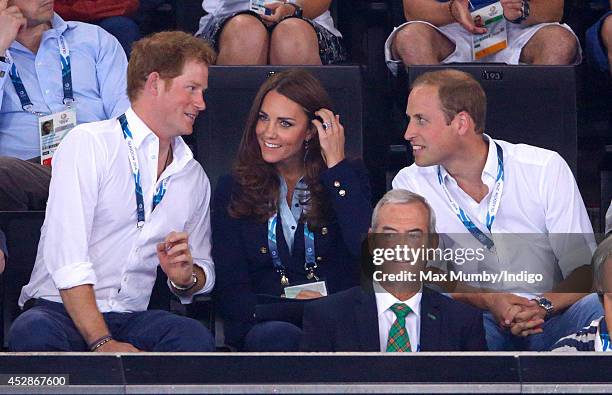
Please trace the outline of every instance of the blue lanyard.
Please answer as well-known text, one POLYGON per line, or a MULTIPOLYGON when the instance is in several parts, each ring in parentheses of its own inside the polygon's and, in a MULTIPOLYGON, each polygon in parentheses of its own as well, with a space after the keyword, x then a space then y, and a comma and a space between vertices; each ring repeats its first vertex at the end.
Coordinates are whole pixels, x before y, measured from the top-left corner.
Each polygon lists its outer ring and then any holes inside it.
MULTIPOLYGON (((277 236, 276 229, 278 221, 278 215, 276 212, 268 221, 268 245, 272 258, 274 268, 281 277, 281 285, 284 287, 289 285, 289 280, 286 275, 286 270, 280 258, 277 245, 277 236)), ((307 274, 306 277, 310 280, 314 279, 318 281, 319 279, 315 274, 315 270, 317 267, 315 256, 314 233, 308 229, 307 222, 302 225, 304 229, 305 261, 304 268, 307 274)))
POLYGON ((603 317, 599 326, 600 334, 600 338, 602 342, 602 351, 606 351, 610 349, 612 349, 612 345, 610 341, 610 338, 605 320, 605 317, 603 317))
MULTIPOLYGON (((137 211, 137 226, 139 229, 143 227, 145 222, 145 217, 144 202, 138 161, 137 152, 131 131, 130 131, 127 119, 124 113, 118 119, 122 128, 124 137, 128 146, 129 159, 135 183, 135 188, 137 211)), ((167 189, 168 178, 164 178, 157 189, 153 197, 152 212, 163 198, 167 189)))
MULTIPOLYGON (((468 231, 483 245, 488 249, 492 250, 494 246, 494 241, 490 238, 477 227, 465 212, 456 202, 452 197, 445 184, 441 173, 440 166, 438 166, 438 180, 451 206, 460 220, 468 231)), ((485 224, 490 233, 497 212, 499 208, 504 182, 503 151, 499 144, 495 143, 497 149, 498 163, 498 171, 492 195, 488 206, 485 224)))
MULTIPOLYGON (((69 47, 63 35, 59 35, 58 40, 62 77, 62 84, 64 97, 63 102, 66 106, 70 107, 74 104, 73 87, 71 73, 71 67, 69 47)), ((6 51, 12 65, 9 74, 22 106, 22 110, 37 115, 41 115, 38 113, 33 110, 34 106, 32 103, 14 62, 10 57, 9 51, 6 51)))

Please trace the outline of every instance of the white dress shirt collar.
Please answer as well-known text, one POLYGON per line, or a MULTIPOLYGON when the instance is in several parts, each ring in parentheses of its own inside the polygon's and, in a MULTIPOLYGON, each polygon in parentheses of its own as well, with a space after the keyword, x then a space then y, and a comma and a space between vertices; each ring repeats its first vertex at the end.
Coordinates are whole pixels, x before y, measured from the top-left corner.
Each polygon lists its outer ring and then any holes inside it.
MULTIPOLYGON (((157 136, 134 111, 131 107, 125 113, 128 123, 136 148, 139 149, 143 142, 147 139, 151 138, 156 140, 154 145, 159 150, 159 139, 157 136)), ((168 168, 169 175, 183 168, 190 160, 194 158, 191 150, 180 136, 175 136, 172 141, 173 157, 173 161, 168 168)))
MULTIPOLYGON (((488 149, 486 162, 483 170, 481 179, 484 183, 488 185, 488 183, 495 180, 497 176, 498 170, 497 148, 495 142, 488 135, 483 133, 483 138, 488 145, 488 149)), ((447 178, 456 184, 456 182, 452 176, 447 171, 443 166, 439 166, 441 175, 443 180, 446 182, 447 178)))
POLYGON ((420 318, 420 307, 422 296, 422 288, 414 295, 407 300, 402 301, 397 298, 393 295, 385 290, 379 283, 375 282, 374 286, 378 315, 379 319, 386 311, 393 311, 389 309, 395 304, 398 303, 406 304, 412 311, 416 316, 420 318))

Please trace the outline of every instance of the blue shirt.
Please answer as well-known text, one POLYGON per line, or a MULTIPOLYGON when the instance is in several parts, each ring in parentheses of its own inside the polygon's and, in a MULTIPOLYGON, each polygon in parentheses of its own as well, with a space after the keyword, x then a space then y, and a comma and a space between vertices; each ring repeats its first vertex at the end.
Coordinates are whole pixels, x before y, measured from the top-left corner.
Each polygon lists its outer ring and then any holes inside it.
POLYGON ((308 187, 303 178, 300 178, 295 187, 295 189, 291 198, 291 206, 290 208, 287 202, 288 187, 283 177, 279 176, 280 181, 279 200, 279 212, 278 214, 280 218, 284 236, 290 253, 292 252, 294 241, 295 232, 304 207, 303 207, 309 196, 308 187))
MULTIPOLYGON (((77 121, 81 123, 105 120, 119 115, 125 112, 129 106, 126 88, 127 59, 123 50, 116 38, 97 26, 79 22, 66 22, 55 13, 52 22, 52 28, 44 32, 38 52, 34 53, 15 40, 8 49, 34 107, 34 111, 49 114, 64 110, 60 59, 58 41, 59 34, 63 34, 69 46, 77 121)), ((8 156, 26 159, 40 156, 38 125, 38 117, 23 110, 9 75, 10 65, 0 61, 0 156, 8 156)))

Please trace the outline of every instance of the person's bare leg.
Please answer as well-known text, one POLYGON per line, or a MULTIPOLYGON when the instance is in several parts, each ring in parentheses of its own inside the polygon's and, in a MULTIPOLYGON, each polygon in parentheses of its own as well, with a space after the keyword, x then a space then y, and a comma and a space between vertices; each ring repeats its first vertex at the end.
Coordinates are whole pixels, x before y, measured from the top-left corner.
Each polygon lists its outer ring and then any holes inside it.
POLYGON ((542 65, 565 65, 574 63, 578 49, 577 41, 573 34, 566 29, 560 26, 550 25, 552 26, 546 26, 537 31, 531 39, 527 43, 521 52, 520 61, 522 63, 542 65))
POLYGON ((394 59, 400 60, 406 65, 439 64, 455 50, 455 45, 443 35, 435 29, 428 25, 423 23, 412 23, 403 27, 394 37, 391 47, 394 59))
POLYGON ((317 36, 313 27, 306 21, 296 18, 289 18, 280 22, 272 31, 270 45, 270 64, 277 65, 321 65, 321 60, 319 54, 319 48, 317 36))
POLYGON ((246 14, 241 14, 235 16, 226 22, 219 36, 219 52, 217 60, 217 64, 222 65, 267 65, 269 40, 269 35, 266 28, 256 17, 246 14))

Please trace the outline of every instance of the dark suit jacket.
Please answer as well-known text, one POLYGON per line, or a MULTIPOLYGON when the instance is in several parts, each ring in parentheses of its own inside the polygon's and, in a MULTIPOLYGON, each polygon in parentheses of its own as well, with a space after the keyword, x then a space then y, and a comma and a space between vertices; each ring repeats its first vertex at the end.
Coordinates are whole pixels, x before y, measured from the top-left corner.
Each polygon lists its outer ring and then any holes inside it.
MULTIPOLYGON (((229 175, 219 179, 212 205, 212 253, 215 264, 216 278, 214 298, 218 313, 224 318, 225 343, 240 349, 247 333, 256 322, 269 319, 280 319, 295 323, 295 319, 283 318, 283 310, 278 311, 281 317, 267 318, 255 316, 257 303, 262 303, 258 295, 266 295, 278 298, 283 291, 278 273, 274 269, 268 248, 267 233, 267 222, 259 222, 249 219, 236 219, 229 216, 227 209, 232 193, 240 193, 236 184, 229 175)), ((318 268, 316 272, 319 277, 326 280, 329 294, 359 284, 359 258, 362 238, 367 233, 371 216, 371 200, 368 176, 362 162, 351 162, 344 160, 332 168, 324 171, 319 178, 326 189, 334 215, 328 225, 315 233, 315 250, 318 268)), ((279 220, 277 232, 279 254, 292 284, 307 282, 304 266, 304 248, 303 223, 296 230, 292 255, 288 250, 279 220)), ((296 320, 301 323, 301 309, 296 320)))
POLYGON ((4 253, 5 257, 8 255, 7 250, 6 242, 6 238, 2 230, 0 228, 0 250, 4 253))
MULTIPOLYGON (((304 351, 336 352, 341 351, 370 352, 380 352, 377 307, 374 292, 370 289, 355 287, 346 291, 311 302, 304 307, 302 349, 304 351)), ((454 300, 425 287, 422 294, 421 305, 420 351, 487 351, 482 312, 475 308, 454 300)))

